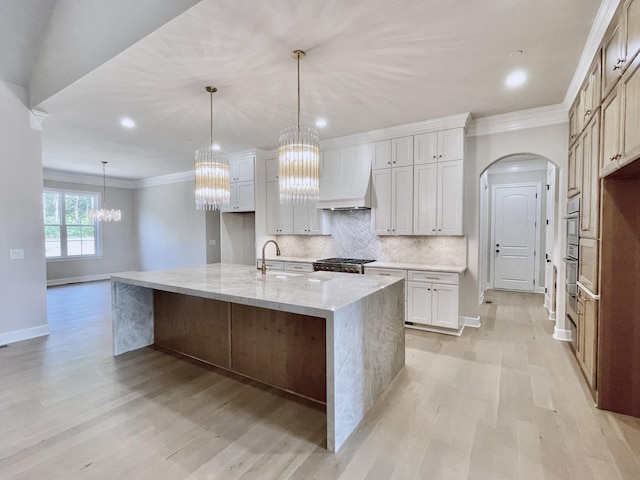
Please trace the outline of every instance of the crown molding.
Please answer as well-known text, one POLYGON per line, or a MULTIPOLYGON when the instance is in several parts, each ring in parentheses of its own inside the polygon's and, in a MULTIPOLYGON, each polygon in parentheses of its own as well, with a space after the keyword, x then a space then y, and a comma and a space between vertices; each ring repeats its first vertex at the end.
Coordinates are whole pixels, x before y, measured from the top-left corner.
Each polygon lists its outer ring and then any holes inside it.
POLYGON ((43 131, 43 123, 45 119, 48 115, 48 113, 34 109, 29 110, 30 126, 33 130, 43 131))
MULTIPOLYGON (((103 186, 103 177, 101 176, 64 171, 49 169, 44 168, 43 171, 43 176, 44 180, 56 181, 74 183, 86 185, 90 185, 103 186)), ((131 189, 136 188, 135 184, 136 180, 131 180, 108 177, 105 177, 104 182, 105 185, 110 187, 131 189)))
POLYGON ((568 110, 576 97, 596 55, 606 32, 617 10, 621 0, 603 0, 594 20, 577 67, 567 90, 563 103, 568 110))
POLYGON ((518 130, 541 127, 558 124, 568 123, 568 109, 562 104, 557 104, 548 106, 485 117, 481 117, 474 120, 470 125, 467 135, 469 137, 488 135, 518 130))
POLYGON ((460 127, 466 128, 471 118, 470 112, 455 115, 422 121, 403 125, 390 127, 331 139, 323 140, 319 141, 321 150, 333 149, 401 137, 460 127))
POLYGON ((192 170, 187 171, 164 175, 140 179, 132 181, 134 188, 138 188, 162 185, 181 182, 188 181, 195 181, 195 172, 192 170))

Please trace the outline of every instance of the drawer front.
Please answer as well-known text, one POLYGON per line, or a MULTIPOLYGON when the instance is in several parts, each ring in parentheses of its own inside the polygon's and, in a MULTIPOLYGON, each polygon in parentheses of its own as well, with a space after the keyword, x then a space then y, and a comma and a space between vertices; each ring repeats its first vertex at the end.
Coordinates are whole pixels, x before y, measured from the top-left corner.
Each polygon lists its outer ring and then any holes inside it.
MULTIPOLYGON (((267 270, 271 270, 282 271, 284 270, 284 262, 278 261, 270 261, 268 260, 264 263, 266 263, 267 270)), ((262 264, 262 261, 258 259, 256 263, 257 268, 261 268, 262 264)))
POLYGON ((407 279, 407 271, 398 269, 392 269, 373 267, 365 267, 365 275, 373 275, 390 276, 402 278, 407 279))
POLYGON ((286 262, 285 263, 285 271, 292 271, 309 272, 313 272, 313 264, 309 263, 286 262))
POLYGON ((430 283, 432 282, 439 283, 452 284, 457 285, 459 280, 457 273, 440 272, 420 271, 408 270, 408 277, 409 281, 420 282, 426 282, 430 283))

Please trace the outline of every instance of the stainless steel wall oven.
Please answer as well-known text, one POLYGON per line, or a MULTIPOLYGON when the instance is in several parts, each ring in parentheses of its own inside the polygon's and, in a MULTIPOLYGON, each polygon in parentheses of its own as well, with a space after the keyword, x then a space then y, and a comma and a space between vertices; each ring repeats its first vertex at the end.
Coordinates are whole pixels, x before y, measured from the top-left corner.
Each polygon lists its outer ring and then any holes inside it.
POLYGON ((568 201, 567 208, 567 215, 565 218, 567 230, 566 241, 566 255, 563 259, 566 265, 566 277, 565 281, 566 289, 566 296, 567 316, 570 322, 569 328, 572 332, 572 341, 575 349, 577 340, 577 326, 578 322, 577 313, 577 291, 578 269, 579 241, 579 221, 580 197, 574 197, 568 201))

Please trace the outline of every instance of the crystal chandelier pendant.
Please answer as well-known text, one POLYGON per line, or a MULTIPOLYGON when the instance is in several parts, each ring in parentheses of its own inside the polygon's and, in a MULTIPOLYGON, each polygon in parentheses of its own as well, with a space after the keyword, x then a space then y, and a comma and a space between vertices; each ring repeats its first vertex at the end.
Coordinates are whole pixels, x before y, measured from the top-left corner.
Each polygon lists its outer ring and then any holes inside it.
POLYGON ((199 210, 221 210, 228 206, 230 202, 230 167, 228 157, 226 153, 214 150, 213 133, 213 93, 217 92, 217 88, 208 86, 204 89, 210 93, 210 111, 211 117, 210 146, 206 148, 196 150, 194 163, 195 173, 195 196, 196 208, 199 210))
POLYGON ((288 127, 281 131, 279 142, 279 183, 280 203, 284 204, 301 205, 313 204, 318 202, 319 196, 319 144, 318 137, 314 129, 304 126, 298 127, 288 127))
POLYGON ((121 222, 121 211, 118 209, 110 209, 106 208, 107 204, 106 199, 106 182, 105 167, 108 161, 102 161, 103 171, 103 204, 105 208, 97 209, 98 210, 93 209, 89 210, 88 214, 88 218, 93 221, 102 222, 121 222))
POLYGON ((304 51, 296 50, 290 55, 297 60, 297 87, 298 91, 297 112, 297 127, 288 127, 281 131, 279 141, 279 195, 281 204, 302 205, 309 205, 316 204, 319 199, 319 174, 320 154, 318 134, 313 128, 300 125, 300 59, 306 55, 304 51))

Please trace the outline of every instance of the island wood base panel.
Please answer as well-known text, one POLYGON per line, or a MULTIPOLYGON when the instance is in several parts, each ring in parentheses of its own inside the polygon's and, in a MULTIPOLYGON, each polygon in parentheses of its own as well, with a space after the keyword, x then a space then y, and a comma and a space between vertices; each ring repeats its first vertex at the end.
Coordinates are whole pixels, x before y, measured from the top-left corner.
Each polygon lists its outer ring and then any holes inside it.
POLYGON ((326 344, 325 319, 321 318, 231 303, 162 291, 154 290, 154 344, 159 346, 254 379, 276 387, 326 404, 326 344))

